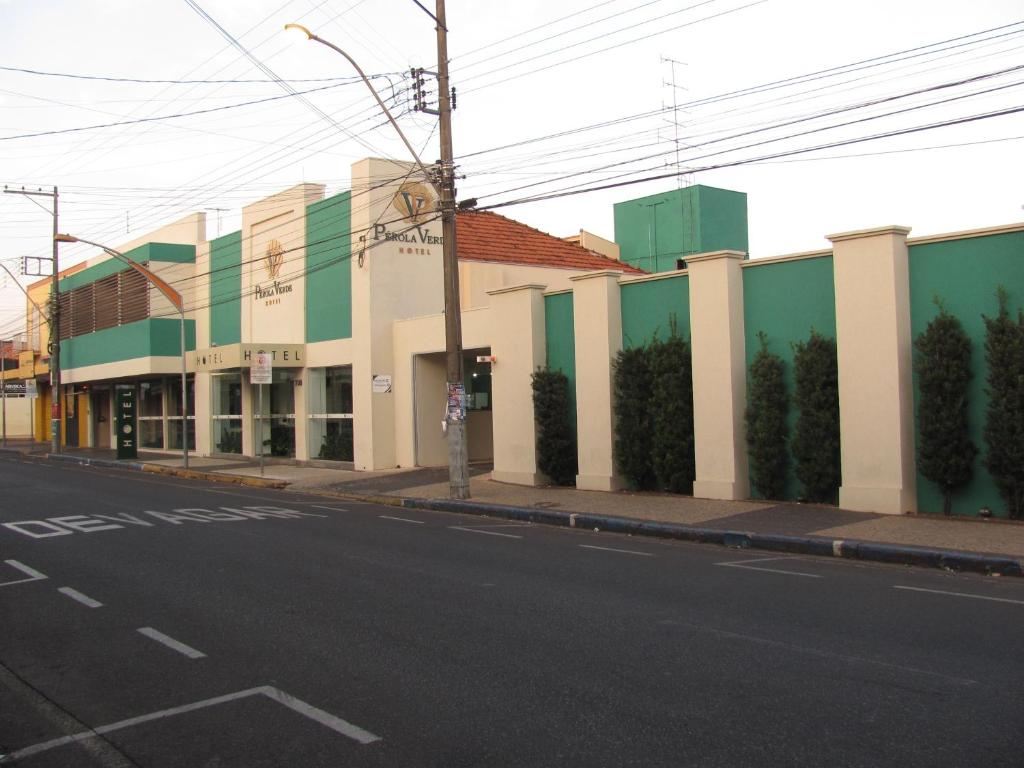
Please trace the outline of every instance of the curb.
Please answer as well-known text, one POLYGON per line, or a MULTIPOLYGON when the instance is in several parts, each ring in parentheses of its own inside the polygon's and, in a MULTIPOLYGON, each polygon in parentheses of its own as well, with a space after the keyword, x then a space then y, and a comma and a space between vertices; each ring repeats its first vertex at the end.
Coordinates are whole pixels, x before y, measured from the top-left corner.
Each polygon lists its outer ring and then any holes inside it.
POLYGON ((70 454, 46 454, 46 459, 76 464, 166 475, 238 485, 274 489, 283 489, 290 485, 287 481, 237 475, 233 475, 172 467, 148 463, 123 461, 77 456, 70 454))
POLYGON ((628 535, 657 537, 743 549, 751 549, 878 562, 995 575, 1024 577, 1024 563, 1012 557, 874 542, 776 534, 764 534, 689 526, 674 523, 642 520, 597 514, 581 513, 452 500, 405 498, 333 492, 329 495, 352 500, 426 510, 455 512, 563 527, 584 528, 628 535))

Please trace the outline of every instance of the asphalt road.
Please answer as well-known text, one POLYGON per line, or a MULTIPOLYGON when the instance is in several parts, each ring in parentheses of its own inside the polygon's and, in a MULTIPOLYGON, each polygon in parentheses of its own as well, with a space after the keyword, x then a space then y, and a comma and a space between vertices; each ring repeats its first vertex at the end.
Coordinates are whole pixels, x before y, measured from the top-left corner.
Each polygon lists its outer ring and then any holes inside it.
POLYGON ((791 766, 1024 766, 1024 582, 837 560, 782 556, 355 503, 283 491, 266 491, 4 456, 0 461, 0 750, 1 763, 36 768, 59 766, 791 766))

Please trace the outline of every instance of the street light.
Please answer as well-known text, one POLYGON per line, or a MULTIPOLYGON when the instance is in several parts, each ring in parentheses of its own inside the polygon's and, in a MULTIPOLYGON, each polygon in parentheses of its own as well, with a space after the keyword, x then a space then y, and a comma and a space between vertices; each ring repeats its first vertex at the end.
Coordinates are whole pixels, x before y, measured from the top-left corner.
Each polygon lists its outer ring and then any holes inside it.
POLYGON ((55 234, 54 242, 81 243, 99 248, 111 256, 121 261, 142 275, 166 297, 178 311, 180 315, 181 373, 182 430, 182 445, 183 467, 188 469, 188 436, 187 421, 188 401, 186 365, 185 309, 182 296, 165 281, 150 270, 112 248, 68 234, 55 234))
POLYGON ((448 81, 447 32, 444 0, 436 0, 436 15, 427 13, 437 22, 438 110, 440 134, 440 162, 435 175, 429 172, 362 70, 346 52, 315 34, 303 25, 291 23, 285 25, 285 29, 299 31, 309 39, 327 46, 343 56, 355 68, 422 171, 428 179, 435 177, 439 192, 442 225, 446 348, 446 372, 449 396, 449 404, 445 418, 448 440, 449 470, 449 490, 451 498, 466 499, 470 496, 468 464, 468 448, 464 402, 461 320, 455 214, 455 191, 451 123, 451 110, 448 81), (452 406, 452 393, 458 394, 459 405, 452 406))

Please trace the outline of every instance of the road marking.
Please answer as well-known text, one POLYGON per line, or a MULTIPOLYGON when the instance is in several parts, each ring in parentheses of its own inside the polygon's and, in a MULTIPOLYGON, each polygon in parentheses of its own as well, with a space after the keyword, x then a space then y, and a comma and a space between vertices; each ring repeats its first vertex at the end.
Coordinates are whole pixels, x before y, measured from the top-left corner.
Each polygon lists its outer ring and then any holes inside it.
POLYGON ((459 526, 449 526, 450 529, 460 531, 483 535, 518 539, 522 539, 522 536, 491 531, 477 529, 459 526))
POLYGON ((91 608, 95 608, 102 607, 103 604, 85 595, 70 587, 62 587, 58 589, 59 592, 76 601, 91 608))
POLYGON ((27 578, 9 581, 0 583, 0 587, 40 580, 49 578, 38 571, 15 560, 4 560, 6 564, 20 571, 29 577, 27 578))
POLYGON ((577 546, 582 548, 634 555, 640 556, 653 557, 653 553, 615 548, 592 545, 581 544, 577 546))
POLYGON ((98 727, 94 729, 61 737, 20 749, 6 756, 8 760, 17 761, 58 747, 91 739, 138 725, 254 696, 261 695, 340 734, 352 739, 364 745, 380 741, 381 737, 374 734, 271 686, 261 686, 147 714, 98 727))
POLYGON ((404 518, 396 517, 385 515, 379 515, 379 518, 389 520, 402 522, 416 524, 425 524, 425 521, 404 518))
POLYGON ((137 630, 140 633, 186 656, 191 659, 205 658, 206 654, 180 642, 150 627, 144 627, 137 630))
POLYGON ((798 572, 782 569, 770 568, 751 565, 749 563, 755 563, 784 560, 791 560, 796 558, 784 557, 769 557, 767 558, 757 558, 739 561, 718 562, 713 565, 756 571, 810 578, 822 578, 822 575, 798 572))
POLYGON ((1017 600, 1006 598, 1002 598, 965 593, 899 585, 894 585, 893 589, 937 594, 997 602, 1024 605, 1024 600, 1017 600))
MULTIPOLYGON (((351 511, 345 508, 327 506, 312 504, 308 506, 321 509, 332 511, 348 512, 351 511)), ((321 515, 314 515, 320 517, 328 517, 321 515)))

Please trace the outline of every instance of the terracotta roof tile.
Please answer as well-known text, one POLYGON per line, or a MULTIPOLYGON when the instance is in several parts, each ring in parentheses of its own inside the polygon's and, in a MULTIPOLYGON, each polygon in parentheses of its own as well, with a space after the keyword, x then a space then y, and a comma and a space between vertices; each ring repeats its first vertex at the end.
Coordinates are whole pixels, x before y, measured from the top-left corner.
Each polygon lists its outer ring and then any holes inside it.
POLYGON ((456 217, 458 256, 460 260, 472 260, 568 269, 583 271, 618 270, 631 274, 644 274, 643 270, 566 241, 490 211, 458 211, 456 217))

